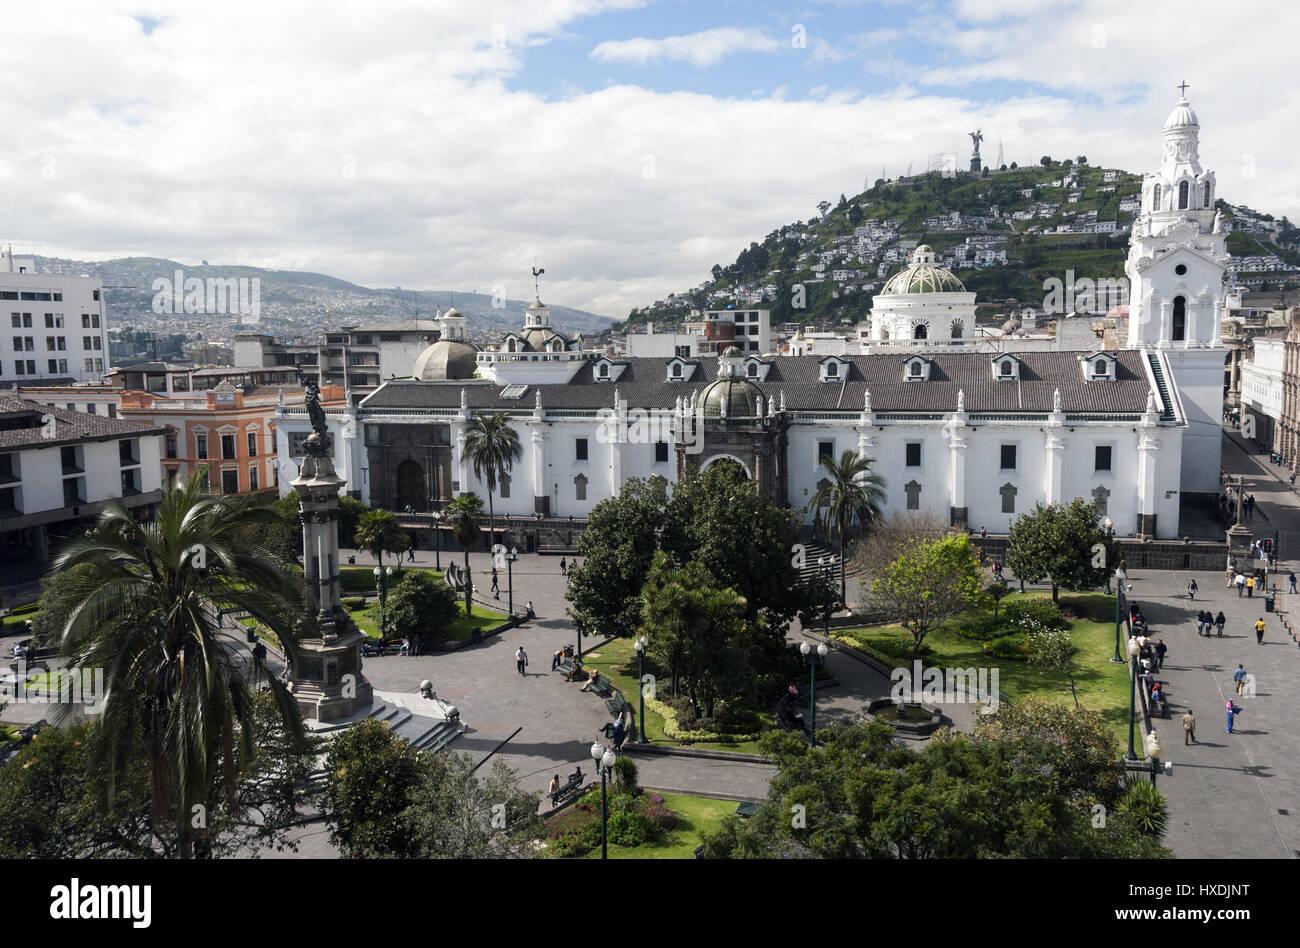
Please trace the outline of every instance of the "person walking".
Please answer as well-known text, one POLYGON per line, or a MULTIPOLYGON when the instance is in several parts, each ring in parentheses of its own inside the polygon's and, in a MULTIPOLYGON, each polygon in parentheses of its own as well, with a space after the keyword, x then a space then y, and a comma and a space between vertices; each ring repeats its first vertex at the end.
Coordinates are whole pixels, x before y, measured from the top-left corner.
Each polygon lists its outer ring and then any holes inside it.
POLYGON ((1185 737, 1185 745, 1189 745, 1196 742, 1195 733, 1195 716, 1189 707, 1181 719, 1185 737))
POLYGON ((528 662, 528 658, 522 644, 516 652, 515 656, 517 668, 521 676, 526 676, 526 669, 528 662))
POLYGON ((1198 612, 1197 617, 1197 625, 1196 629, 1198 637, 1202 634, 1205 620, 1205 612, 1203 610, 1198 612))
POLYGON ((1190 601, 1194 601, 1199 586, 1193 578, 1189 583, 1187 589, 1190 601))
POLYGON ((1236 586, 1239 599, 1244 595, 1246 580, 1244 575, 1238 572, 1235 576, 1234 583, 1236 586))
MULTIPOLYGON (((1213 621, 1216 628, 1217 637, 1222 637, 1223 632, 1226 622, 1226 617, 1221 609, 1213 621)), ((1208 635, 1208 628, 1207 630, 1207 637, 1208 635)))
POLYGON ((491 573, 491 590, 495 599, 499 600, 500 596, 499 591, 499 581, 498 572, 494 566, 491 573))
POLYGON ((551 668, 551 672, 557 670, 563 657, 563 649, 557 649, 553 656, 551 668))
POLYGON ((1258 645, 1262 645, 1262 641, 1266 627, 1263 619, 1260 616, 1255 624, 1255 629, 1258 645))
POLYGON ((1154 651, 1156 656, 1156 670, 1162 670, 1167 650, 1167 646, 1163 643, 1163 639, 1158 639, 1154 647, 1154 651))
POLYGON ((1246 590, 1246 598, 1253 598, 1253 593, 1255 586, 1255 580, 1253 575, 1246 578, 1245 586, 1246 590))
POLYGON ((562 576, 568 577, 567 576, 568 569, 567 565, 567 561, 565 557, 562 557, 560 564, 560 569, 562 576))
POLYGON ((407 562, 415 562, 414 549, 414 545, 412 544, 408 546, 407 553, 407 562))
POLYGON ((1242 695, 1246 674, 1243 667, 1240 663, 1233 676, 1237 695, 1242 695))
POLYGON ((1297 577, 1293 570, 1288 573, 1289 593, 1297 593, 1297 577))
POLYGON ((1235 716, 1242 711, 1240 707, 1236 705, 1231 697, 1226 700, 1227 733, 1232 734, 1235 716))

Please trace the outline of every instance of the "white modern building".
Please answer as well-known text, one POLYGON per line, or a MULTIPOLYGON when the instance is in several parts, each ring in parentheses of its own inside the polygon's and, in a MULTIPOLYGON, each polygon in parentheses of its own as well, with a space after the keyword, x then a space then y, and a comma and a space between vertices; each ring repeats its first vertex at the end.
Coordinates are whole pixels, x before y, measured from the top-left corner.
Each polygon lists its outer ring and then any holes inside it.
POLYGON ((1260 447, 1272 450, 1274 443, 1274 431, 1282 416, 1284 387, 1283 376, 1285 365, 1285 333, 1279 333, 1273 336, 1258 336, 1254 338, 1252 357, 1242 362, 1240 367, 1241 389, 1242 429, 1243 435, 1256 441, 1260 447))
POLYGON ((108 367, 108 338, 102 279, 97 277, 67 276, 37 272, 33 258, 17 258, 7 249, 0 252, 0 387, 9 388, 22 384, 51 384, 100 379, 108 367))

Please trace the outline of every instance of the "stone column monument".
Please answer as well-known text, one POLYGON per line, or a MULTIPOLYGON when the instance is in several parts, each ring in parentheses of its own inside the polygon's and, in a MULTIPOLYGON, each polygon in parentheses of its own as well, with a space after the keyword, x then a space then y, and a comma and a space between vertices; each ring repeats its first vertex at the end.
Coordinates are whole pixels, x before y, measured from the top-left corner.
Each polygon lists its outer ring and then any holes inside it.
POLYGON ((338 500, 345 481, 336 474, 330 455, 330 443, 325 414, 319 403, 319 390, 314 379, 304 378, 305 404, 314 431, 304 442, 304 459, 299 476, 291 484, 299 496, 304 542, 305 601, 308 612, 315 615, 315 628, 310 622, 304 623, 305 634, 299 640, 299 659, 290 672, 290 687, 304 716, 323 722, 344 719, 373 704, 373 689, 361 673, 360 646, 365 637, 340 603, 340 586, 338 532, 338 500))

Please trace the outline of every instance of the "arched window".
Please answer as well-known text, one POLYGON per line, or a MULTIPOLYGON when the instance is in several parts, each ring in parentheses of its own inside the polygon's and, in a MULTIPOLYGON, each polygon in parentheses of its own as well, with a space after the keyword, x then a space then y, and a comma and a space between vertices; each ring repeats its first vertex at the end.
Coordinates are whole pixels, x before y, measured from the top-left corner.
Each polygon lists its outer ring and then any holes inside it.
POLYGON ((512 338, 508 340, 507 347, 507 351, 512 353, 516 351, 516 344, 515 339, 512 338))
POLYGON ((1184 296, 1176 296, 1173 301, 1172 336, 1172 341, 1183 341, 1186 337, 1186 301, 1184 296))
POLYGON ((914 326, 914 339, 921 340, 928 338, 928 326, 924 323, 919 323, 914 326))
POLYGON ((838 377, 838 364, 834 362, 827 363, 827 369, 826 373, 828 377, 838 377))
POLYGON ((757 377, 758 371, 758 367, 756 363, 750 363, 747 368, 747 373, 750 378, 757 377))
POLYGON ((951 324, 951 338, 955 340, 963 338, 964 326, 961 320, 953 320, 951 324))
POLYGON ((1013 369, 1012 363, 1009 361, 1003 361, 1000 365, 1000 374, 1003 376, 1011 376, 1013 369))
POLYGON ((1161 194, 1161 185, 1157 183, 1153 186, 1152 197, 1152 210, 1156 211, 1160 210, 1161 194))
POLYGON ((1189 182, 1185 180, 1179 183, 1179 201, 1178 205, 1179 209, 1187 209, 1189 205, 1189 182))
POLYGON ((911 366, 911 375, 916 376, 920 376, 922 371, 922 365, 918 362, 914 362, 911 366))
POLYGON ((1211 181, 1205 180, 1203 187, 1203 205, 1206 209, 1211 207, 1211 181))
POLYGON ((606 364, 601 364, 599 371, 599 375, 602 377, 608 377, 609 371, 609 366, 606 364))
POLYGON ((1099 375, 1103 375, 1107 374, 1107 364, 1105 358, 1099 358, 1095 364, 1095 373, 1099 375))
POLYGON ((681 377, 682 367, 680 363, 675 363, 672 367, 672 375, 675 377, 681 377))

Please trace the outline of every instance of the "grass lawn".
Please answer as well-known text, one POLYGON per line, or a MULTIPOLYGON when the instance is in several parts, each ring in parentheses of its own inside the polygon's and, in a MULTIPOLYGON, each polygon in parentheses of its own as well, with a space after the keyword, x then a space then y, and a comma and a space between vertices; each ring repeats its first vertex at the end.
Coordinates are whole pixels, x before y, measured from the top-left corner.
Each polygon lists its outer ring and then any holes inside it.
MULTIPOLYGON (((460 604, 461 616, 450 625, 449 639, 462 641, 471 639, 473 629, 477 627, 485 631, 503 623, 506 618, 505 614, 496 612, 476 604, 473 608, 472 618, 463 617, 463 600, 460 604)), ((361 630, 370 638, 379 638, 379 609, 376 603, 368 603, 356 608, 348 607, 351 616, 361 630)))
MULTIPOLYGON (((1070 629, 1071 640, 1078 650, 1072 662, 1080 707, 1099 712, 1123 746, 1127 746, 1129 710, 1129 679, 1127 665, 1110 662, 1115 646, 1114 618, 1098 621, 1094 617, 1114 615, 1115 597, 1097 593, 1074 593, 1060 592, 1060 605, 1073 607, 1081 618, 1074 620, 1070 629)), ((1032 696, 1056 703, 1072 704, 1069 679, 1063 670, 1045 675, 1036 667, 1024 662, 996 658, 984 652, 980 641, 960 637, 956 631, 968 617, 951 622, 928 635, 923 643, 935 652, 923 662, 926 667, 996 667, 999 672, 999 690, 1012 701, 1032 696)), ((897 639, 902 630, 897 624, 866 629, 845 630, 840 634, 868 645, 888 639, 897 639)), ((1033 597, 1049 597, 1049 592, 1034 591, 1024 594, 1033 597)), ((1015 600, 1015 595, 1003 599, 1002 606, 1015 600)))
MULTIPOLYGON (((354 596, 358 595, 377 596, 376 578, 373 573, 374 566, 343 566, 340 570, 340 584, 341 594, 345 596, 354 596)), ((393 575, 389 577, 390 589, 394 583, 399 582, 404 573, 417 569, 409 566, 405 571, 398 570, 395 564, 386 561, 385 566, 393 568, 393 575)), ((436 579, 442 579, 442 572, 430 569, 421 569, 420 571, 429 573, 436 579)))
MULTIPOLYGON (((607 677, 639 714, 637 664, 635 649, 631 639, 618 638, 590 653, 584 653, 583 662, 584 667, 597 669, 602 677, 607 677)), ((653 742, 676 745, 680 742, 665 735, 663 718, 647 708, 646 713, 646 735, 653 742)), ((699 748, 751 753, 761 753, 758 741, 732 743, 712 742, 699 742, 692 745, 699 748)), ((765 711, 759 714, 764 727, 771 728, 775 726, 772 714, 765 711)))
MULTIPOLYGON (((662 793, 666 805, 678 818, 678 824, 661 839, 635 847, 608 846, 609 859, 692 859, 696 848, 702 844, 704 834, 715 831, 727 815, 734 813, 738 803, 729 801, 667 793, 662 793)), ((596 847, 584 858, 600 860, 600 848, 596 847)))
POLYGON ((4 617, 2 621, 3 629, 3 634, 13 634, 24 629, 26 621, 35 619, 40 611, 35 602, 17 608, 9 615, 4 617))

